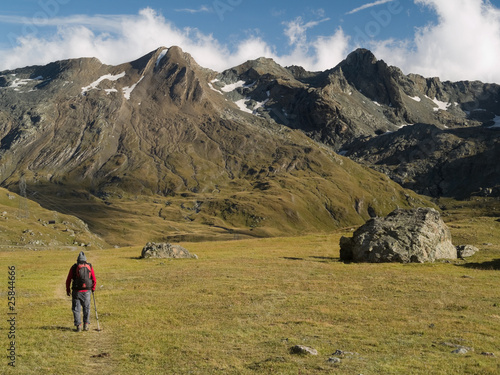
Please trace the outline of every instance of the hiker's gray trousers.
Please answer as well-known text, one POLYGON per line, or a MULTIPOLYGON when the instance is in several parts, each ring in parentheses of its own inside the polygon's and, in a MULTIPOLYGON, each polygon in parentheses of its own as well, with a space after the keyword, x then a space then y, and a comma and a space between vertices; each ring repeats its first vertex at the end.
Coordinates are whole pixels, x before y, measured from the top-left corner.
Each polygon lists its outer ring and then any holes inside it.
POLYGON ((83 309, 83 319, 84 323, 90 323, 90 314, 91 294, 91 290, 85 292, 79 291, 72 291, 72 309, 74 317, 74 325, 77 326, 81 324, 81 318, 80 313, 83 309))

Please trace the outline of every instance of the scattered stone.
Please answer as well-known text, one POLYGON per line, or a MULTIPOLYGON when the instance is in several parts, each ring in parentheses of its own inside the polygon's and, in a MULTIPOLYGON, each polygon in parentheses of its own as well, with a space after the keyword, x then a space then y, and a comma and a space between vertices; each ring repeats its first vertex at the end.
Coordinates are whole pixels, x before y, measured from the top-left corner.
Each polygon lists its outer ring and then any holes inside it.
POLYGON ((442 345, 455 348, 451 353, 456 354, 466 354, 471 351, 474 351, 474 348, 460 345, 447 342, 442 342, 441 345, 442 345))
POLYGON ((483 352, 480 354, 484 356, 495 357, 495 354, 491 352, 483 352))
POLYGON ((335 356, 342 356, 340 357, 351 356, 358 355, 358 353, 351 352, 345 351, 338 349, 333 353, 330 355, 335 356))
POLYGON ((290 352, 291 354, 310 355, 318 355, 318 354, 317 350, 306 346, 300 345, 296 345, 290 348, 290 352))
POLYGON ((471 245, 460 245, 456 247, 457 251, 457 257, 462 259, 466 257, 469 257, 473 255, 480 250, 478 248, 471 245))
POLYGON ((188 250, 179 245, 173 245, 169 243, 160 243, 148 242, 144 248, 142 249, 141 258, 192 258, 197 259, 198 257, 194 254, 190 254, 188 250))
POLYGON ((341 361, 341 359, 336 357, 330 357, 327 361, 327 362, 335 364, 336 363, 340 363, 341 361))
POLYGON ((340 241, 340 258, 345 261, 366 262, 378 263, 383 262, 419 263, 432 262, 438 259, 457 259, 457 251, 451 240, 450 230, 442 220, 438 211, 431 208, 418 208, 409 210, 397 209, 384 218, 380 217, 371 219, 355 231, 352 238, 342 237, 340 241))
POLYGON ((110 357, 110 354, 106 352, 105 352, 95 355, 90 356, 93 358, 101 358, 110 357))

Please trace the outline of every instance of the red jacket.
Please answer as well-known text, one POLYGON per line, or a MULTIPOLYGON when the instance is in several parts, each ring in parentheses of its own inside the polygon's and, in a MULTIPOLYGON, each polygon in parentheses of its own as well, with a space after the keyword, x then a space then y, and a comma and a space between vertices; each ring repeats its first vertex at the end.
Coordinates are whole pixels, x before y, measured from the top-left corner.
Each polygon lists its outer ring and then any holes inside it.
MULTIPOLYGON (((69 271, 66 281, 66 290, 68 295, 70 292, 71 283, 73 279, 74 275, 74 271, 75 267, 73 266, 72 266, 69 271)), ((90 276, 93 282, 92 291, 95 291, 96 283, 96 279, 93 267, 91 265, 91 269, 90 276)), ((80 292, 86 292, 89 290, 80 290, 80 292)))

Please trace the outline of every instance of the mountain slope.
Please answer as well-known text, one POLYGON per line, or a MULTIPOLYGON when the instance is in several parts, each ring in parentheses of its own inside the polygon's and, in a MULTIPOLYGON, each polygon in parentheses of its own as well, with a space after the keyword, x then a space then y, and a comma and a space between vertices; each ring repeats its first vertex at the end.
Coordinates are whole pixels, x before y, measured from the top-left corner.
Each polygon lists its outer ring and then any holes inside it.
MULTIPOLYGON (((15 190, 21 177, 26 180, 30 197, 50 207, 52 200, 88 222, 92 229, 120 243, 148 240, 149 233, 156 238, 196 235, 206 238, 215 229, 218 234, 273 235, 309 232, 362 223, 372 213, 384 214, 396 207, 429 204, 414 194, 404 190, 384 176, 361 167, 295 130, 252 112, 237 97, 239 89, 246 89, 240 79, 231 86, 221 84, 217 77, 229 80, 227 71, 222 75, 201 67, 178 47, 159 49, 136 61, 118 66, 107 66, 94 59, 81 59, 58 62, 41 67, 31 67, 0 73, 0 180, 2 185, 15 190), (139 216, 156 219, 138 224, 145 227, 143 238, 116 236, 120 221, 139 216), (145 197, 152 197, 145 206, 138 204, 145 197)), ((274 76, 282 75, 292 85, 305 85, 291 76, 290 70, 275 66, 274 76)), ((248 74, 261 74, 256 67, 244 71, 248 74)), ((304 72, 301 79, 314 79, 315 75, 304 72)))
POLYGON ((497 129, 481 127, 456 129, 440 129, 435 126, 426 124, 417 124, 402 129, 396 132, 376 137, 356 140, 346 148, 346 155, 360 163, 366 164, 379 171, 384 173, 405 187, 427 196, 440 197, 453 197, 459 199, 466 199, 473 195, 500 197, 500 167, 498 163, 500 159, 500 133, 497 129))
POLYGON ((435 125, 440 128, 452 128, 491 125, 495 116, 500 116, 500 86, 478 82, 442 82, 437 78, 425 78, 416 74, 404 75, 398 67, 388 66, 383 60, 377 60, 369 50, 359 49, 350 54, 347 58, 331 70, 313 73, 298 67, 281 68, 270 59, 258 59, 228 70, 218 75, 218 88, 222 89, 231 83, 242 82, 233 92, 233 97, 245 101, 247 108, 264 117, 270 118, 289 127, 302 130, 312 138, 340 150, 355 138, 378 135, 391 131, 396 131, 407 124, 423 123, 435 125))
POLYGON ((24 192, 21 196, 0 187, 0 248, 9 250, 16 249, 38 250, 50 248, 71 248, 76 249, 82 246, 90 246, 94 249, 109 246, 99 237, 92 233, 84 222, 72 216, 63 214, 57 211, 49 211, 32 201, 26 198, 24 192))

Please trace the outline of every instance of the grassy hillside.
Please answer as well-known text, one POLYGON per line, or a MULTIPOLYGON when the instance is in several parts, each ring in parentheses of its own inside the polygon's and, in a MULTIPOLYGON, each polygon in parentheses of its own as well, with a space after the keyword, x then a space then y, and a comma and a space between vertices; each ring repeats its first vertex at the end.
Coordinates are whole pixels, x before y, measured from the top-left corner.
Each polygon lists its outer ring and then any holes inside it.
MULTIPOLYGON (((339 262, 339 239, 343 232, 315 236, 181 244, 199 256, 199 260, 139 260, 140 247, 87 251, 88 258, 94 264, 98 278, 97 301, 101 331, 97 333, 94 312, 91 332, 73 333, 69 296, 65 296, 64 283, 68 269, 76 259, 79 250, 49 250, 41 252, 4 250, 0 252, 0 264, 7 281, 7 266, 16 265, 17 311, 17 366, 14 371, 6 365, 6 357, 0 365, 4 374, 65 374, 83 371, 105 374, 361 374, 497 374, 500 369, 500 300, 498 294, 500 263, 500 224, 494 216, 465 217, 454 216, 451 225, 455 243, 470 243, 479 247, 482 251, 466 261, 429 264, 346 264, 339 262), (289 348, 297 343, 318 349, 318 356, 298 356, 289 354, 289 348), (453 345, 475 348, 465 354, 452 354, 453 345), (338 357, 342 362, 335 364, 326 361, 331 357, 338 357), (337 349, 352 354, 332 355, 337 349), (485 356, 483 352, 493 352, 496 356, 485 356)), ((7 330, 4 322, 1 331, 1 347, 6 347, 7 330)), ((0 293, 6 305, 6 282, 0 293)))
MULTIPOLYGON (((74 216, 55 211, 51 211, 43 208, 37 203, 4 189, 0 187, 0 248, 13 248, 20 247, 34 250, 69 246, 73 247, 90 246, 97 248, 106 247, 106 242, 101 238, 90 231, 87 224, 74 216)), ((59 208, 54 200, 55 208, 64 209, 64 205, 59 208)))
POLYGON ((310 151, 307 157, 295 160, 291 151, 272 165, 273 172, 256 170, 227 181, 222 180, 216 188, 205 191, 194 192, 185 189, 167 196, 158 195, 138 189, 136 193, 128 192, 109 185, 105 194, 94 195, 80 186, 36 183, 28 186, 28 197, 50 210, 55 210, 78 217, 89 225, 90 230, 102 237, 110 245, 129 246, 154 241, 174 240, 190 241, 223 240, 262 237, 301 235, 313 233, 325 233, 348 226, 363 224, 369 217, 369 212, 373 211, 382 216, 398 207, 407 208, 434 205, 427 198, 402 188, 386 176, 355 163, 330 151, 321 149, 310 151), (277 172, 280 165, 295 165, 290 172, 277 172))

